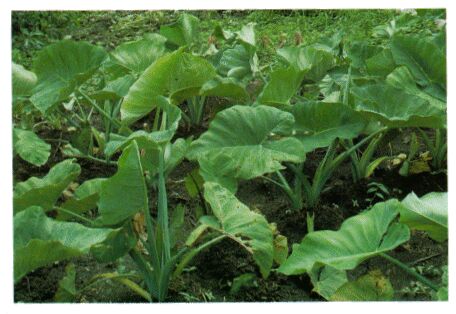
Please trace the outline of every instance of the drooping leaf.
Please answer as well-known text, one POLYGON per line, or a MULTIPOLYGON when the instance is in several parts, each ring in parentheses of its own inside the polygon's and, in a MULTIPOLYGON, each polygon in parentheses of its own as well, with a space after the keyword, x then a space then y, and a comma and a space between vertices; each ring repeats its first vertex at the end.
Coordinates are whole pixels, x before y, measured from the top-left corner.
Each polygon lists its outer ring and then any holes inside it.
POLYGON ((124 149, 118 161, 118 170, 116 174, 110 178, 102 182, 98 208, 100 216, 96 221, 99 225, 114 225, 122 222, 142 210, 148 204, 147 195, 147 188, 145 182, 143 170, 141 166, 139 150, 136 141, 132 141, 130 145, 124 149))
POLYGON ((431 238, 439 242, 445 241, 448 237, 448 193, 444 192, 431 192, 419 198, 413 191, 402 200, 402 206, 400 210, 400 222, 406 224, 412 229, 426 231, 431 238))
POLYGON ((444 87, 446 86, 446 59, 445 52, 443 51, 429 39, 417 36, 401 35, 396 34, 391 40, 391 50, 396 63, 399 65, 404 65, 410 70, 414 77, 421 86, 426 86, 434 83, 439 84, 444 87))
POLYGON ((427 100, 386 84, 378 83, 361 86, 353 86, 351 90, 355 96, 355 110, 367 116, 380 121, 387 126, 394 128, 401 127, 423 127, 440 128, 444 126, 445 122, 445 111, 440 108, 432 106, 427 100))
POLYGON ((56 103, 65 99, 74 91, 75 87, 88 79, 98 68, 106 57, 107 53, 103 48, 92 45, 86 42, 77 42, 70 40, 63 40, 48 46, 39 52, 37 57, 34 61, 33 69, 37 76, 38 82, 34 89, 34 93, 31 98, 32 103, 44 114, 56 103))
POLYGON ((32 206, 14 216, 14 281, 16 282, 29 272, 56 261, 60 261, 87 254, 92 246, 105 240, 113 230, 111 229, 105 229, 89 228, 77 223, 69 222, 59 222, 47 217, 42 209, 36 206, 32 206))
POLYGON ((351 139, 359 135, 365 129, 367 122, 365 118, 349 106, 339 103, 309 102, 304 103, 298 103, 293 106, 293 112, 295 120, 296 137, 300 139, 304 146, 306 152, 310 152, 317 148, 329 146, 333 140, 337 138, 344 139, 351 139))
POLYGON ((312 291, 317 293, 323 297, 328 301, 337 290, 338 288, 345 284, 348 280, 347 275, 345 270, 340 270, 330 266, 325 266, 323 267, 318 267, 311 271, 309 273, 313 286, 312 291))
POLYGON ((371 271, 371 272, 358 278, 357 280, 348 282, 343 285, 331 296, 329 300, 334 301, 392 301, 394 294, 394 290, 388 278, 384 277, 380 271, 371 271))
POLYGON ((363 261, 384 252, 390 251, 408 240, 410 236, 410 232, 407 226, 394 221, 399 214, 400 202, 394 199, 386 202, 378 203, 370 210, 357 215, 346 220, 338 231, 318 231, 310 233, 306 236, 300 244, 293 246, 293 252, 286 262, 281 265, 279 272, 289 275, 295 275, 305 273, 310 271, 315 267, 330 266, 342 270, 348 270, 353 269, 363 261))
POLYGON ((178 46, 182 46, 189 45, 197 41, 199 36, 199 30, 200 20, 196 17, 190 14, 182 13, 179 17, 177 21, 169 25, 164 25, 160 27, 160 34, 165 37, 172 43, 178 46))
POLYGON ((288 64, 300 70, 301 71, 306 71, 305 78, 317 83, 326 75, 327 71, 333 67, 335 63, 334 56, 329 52, 325 50, 310 46, 301 46, 299 47, 285 47, 277 50, 277 54, 288 64))
POLYGON ((149 113, 159 105, 161 98, 166 97, 170 99, 172 103, 178 104, 187 98, 198 95, 200 88, 209 80, 215 76, 215 71, 212 65, 202 58, 185 52, 181 49, 159 58, 155 63, 148 67, 135 83, 132 85, 121 106, 121 118, 124 123, 130 124, 149 113))
POLYGON ((41 178, 32 177, 25 181, 16 184, 14 189, 13 198, 14 213, 17 213, 31 206, 39 206, 46 210, 51 210, 61 194, 69 184, 79 176, 81 169, 77 163, 74 163, 74 159, 70 159, 61 162, 52 167, 47 175, 41 178))
POLYGON ((13 62, 12 65, 12 77, 13 99, 14 102, 18 97, 24 96, 28 96, 32 95, 32 91, 37 82, 37 78, 35 73, 27 70, 21 65, 19 65, 13 62))
POLYGON ((244 85, 235 79, 230 77, 224 78, 217 76, 215 78, 205 83, 200 90, 200 94, 204 96, 211 96, 224 97, 242 101, 245 101, 249 96, 244 85))
POLYGON ((13 131, 13 148, 16 153, 23 159, 32 164, 36 166, 40 166, 44 165, 47 161, 50 155, 51 145, 48 144, 36 135, 33 131, 14 128, 13 131))
POLYGON ((59 282, 57 291, 54 297, 54 302, 67 303, 74 302, 77 293, 76 286, 76 268, 74 264, 70 262, 65 268, 65 275, 59 282))
POLYGON ((121 44, 115 50, 111 52, 111 58, 112 62, 124 67, 134 74, 140 74, 165 53, 165 46, 166 38, 154 33, 152 38, 146 38, 121 44))
POLYGON ((253 258, 258 265, 261 273, 264 278, 268 277, 273 261, 273 238, 272 231, 264 217, 257 213, 252 212, 247 206, 242 203, 230 192, 218 184, 209 182, 204 184, 204 197, 211 207, 214 215, 220 224, 219 226, 214 228, 213 224, 208 225, 223 234, 227 234, 230 238, 234 240, 250 253, 253 255, 253 258))
POLYGON ((272 172, 284 168, 280 163, 285 161, 294 162, 301 162, 306 158, 300 141, 289 136, 293 130, 294 119, 291 114, 272 107, 266 106, 249 107, 245 106, 233 106, 217 114, 206 132, 197 140, 192 143, 187 157, 191 159, 198 159, 202 170, 201 174, 204 178, 205 161, 209 161, 211 165, 220 164, 221 159, 228 162, 221 168, 211 175, 218 176, 228 175, 232 178, 243 179, 251 179, 266 173, 272 172))
POLYGON ((289 106, 291 98, 296 95, 299 90, 306 71, 302 71, 294 67, 290 67, 277 69, 270 74, 270 79, 256 100, 260 104, 280 107, 285 106, 289 106))

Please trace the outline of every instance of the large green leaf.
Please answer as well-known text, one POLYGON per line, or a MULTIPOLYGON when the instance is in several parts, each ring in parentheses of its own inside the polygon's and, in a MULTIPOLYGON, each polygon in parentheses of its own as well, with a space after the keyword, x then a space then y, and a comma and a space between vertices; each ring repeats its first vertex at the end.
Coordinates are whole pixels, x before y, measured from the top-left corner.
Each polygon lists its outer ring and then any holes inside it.
POLYGON ((47 161, 50 155, 51 145, 48 144, 40 138, 32 131, 15 128, 13 130, 13 148, 16 153, 23 159, 32 164, 36 166, 40 166, 44 165, 47 161))
POLYGON ((392 301, 394 294, 394 290, 389 280, 382 275, 380 271, 373 271, 358 278, 357 280, 348 282, 341 286, 329 299, 331 301, 392 301))
POLYGON ((278 49, 277 53, 280 58, 288 64, 296 68, 301 71, 306 71, 305 78, 315 82, 319 81, 326 75, 327 71, 335 65, 335 60, 333 55, 329 52, 320 48, 309 46, 305 47, 301 46, 299 47, 286 47, 278 49))
POLYGON ((164 25, 160 27, 160 34, 167 38, 170 42, 178 46, 190 45, 191 44, 199 39, 199 30, 200 20, 196 17, 190 14, 182 13, 179 17, 177 21, 169 25, 164 25))
POLYGON ((446 59, 445 52, 438 47, 432 40, 426 38, 416 36, 394 35, 391 41, 391 50, 396 63, 399 65, 406 65, 417 81, 421 86, 425 86, 435 83, 439 84, 444 87, 446 86, 446 59))
POLYGON ((400 210, 400 222, 406 224, 412 229, 426 231, 432 239, 440 242, 445 241, 448 237, 448 193, 444 192, 431 192, 419 198, 415 193, 411 192, 402 202, 402 206, 400 210))
POLYGON ((48 46, 39 52, 37 57, 34 61, 34 71, 38 78, 38 83, 34 89, 34 93, 31 98, 32 102, 43 114, 56 103, 65 99, 73 92, 75 87, 89 78, 101 64, 106 57, 107 53, 103 48, 92 45, 86 42, 77 42, 69 40, 64 40, 48 46))
POLYGON ((69 184, 79 176, 81 169, 78 164, 74 163, 74 159, 70 159, 61 162, 52 167, 47 175, 41 178, 32 177, 25 181, 16 184, 14 190, 13 198, 14 212, 17 213, 31 206, 39 206, 46 210, 51 210, 63 191, 64 191, 69 184))
POLYGON ((130 71, 136 74, 140 74, 155 61, 165 53, 165 46, 166 38, 157 34, 153 34, 153 37, 146 37, 142 39, 121 44, 111 53, 111 61, 126 68, 130 71))
POLYGON ((431 105, 426 99, 410 94, 403 90, 383 83, 376 83, 362 86, 353 86, 351 90, 355 96, 355 110, 380 121, 387 126, 392 127, 421 127, 440 128, 444 126, 445 122, 445 111, 440 108, 431 105))
POLYGON ((256 100, 260 104, 280 107, 285 106, 289 106, 291 98, 297 94, 300 89, 302 81, 306 72, 290 66, 291 67, 277 69, 270 74, 270 79, 256 100))
POLYGON ((249 24, 243 26, 239 32, 236 32, 238 40, 243 43, 251 46, 255 46, 256 44, 255 34, 254 27, 255 23, 247 23, 249 24))
POLYGON ((14 216, 14 281, 16 282, 29 272, 53 262, 67 259, 89 253, 89 251, 92 246, 105 240, 113 230, 111 229, 101 229, 89 228, 77 223, 56 221, 46 216, 42 208, 36 206, 32 206, 14 216))
POLYGON ((405 91, 410 94, 421 98, 429 102, 429 105, 434 108, 444 111, 446 110, 446 96, 441 100, 439 95, 434 93, 429 93, 430 89, 422 89, 418 87, 410 71, 404 66, 400 66, 402 67, 398 67, 393 71, 386 77, 386 81, 389 85, 397 87, 405 91))
POLYGON ((130 145, 124 149, 118 161, 118 170, 116 174, 110 178, 102 182, 98 208, 100 216, 96 220, 97 223, 103 225, 114 225, 120 223, 129 218, 138 212, 144 210, 144 206, 148 205, 147 192, 147 188, 145 182, 143 170, 141 166, 139 149, 135 140, 130 145))
POLYGON ((238 200, 233 194, 223 187, 215 183, 204 183, 204 196, 210 205, 214 215, 217 219, 218 223, 210 223, 209 227, 214 229, 221 233, 226 235, 238 243, 250 253, 252 254, 255 261, 259 266, 261 274, 266 278, 269 274, 273 260, 273 237, 272 230, 265 218, 261 215, 252 211, 245 205, 238 200))
POLYGON ((323 297, 328 301, 331 297, 337 290, 339 288, 349 281, 345 270, 341 270, 328 266, 323 267, 319 267, 309 272, 309 274, 313 287, 312 291, 317 293, 323 297))
POLYGON ((191 159, 199 159, 202 169, 204 161, 208 158, 214 160, 220 158, 231 161, 223 168, 213 174, 216 176, 228 174, 233 178, 244 179, 251 179, 261 175, 283 169, 281 162, 302 162, 305 158, 305 153, 299 140, 290 136, 293 130, 294 120, 292 114, 267 106, 250 107, 246 106, 234 106, 218 113, 210 125, 208 130, 197 140, 193 142, 187 157, 191 159))
POLYGON ((185 52, 181 49, 159 58, 155 63, 148 67, 136 82, 132 85, 121 106, 121 117, 124 123, 130 124, 144 116, 157 107, 161 97, 168 97, 174 104, 178 104, 189 97, 198 95, 201 87, 207 81, 215 76, 215 70, 212 65, 202 58, 185 52))
POLYGON ((258 65, 256 61, 257 57, 253 49, 248 49, 246 45, 238 44, 233 47, 224 50, 217 65, 217 70, 221 75, 227 77, 231 77, 240 80, 246 80, 252 77, 252 75, 258 71, 258 65))
POLYGON ((211 96, 224 97, 242 101, 248 100, 249 96, 244 85, 237 80, 233 78, 229 77, 225 78, 217 76, 215 78, 205 83, 200 90, 200 94, 203 96, 211 96))
POLYGON ((372 57, 380 52, 381 48, 377 45, 366 44, 366 41, 354 41, 346 45, 345 50, 347 56, 351 61, 351 66, 355 68, 362 68, 366 67, 366 60, 372 57))
POLYGON ((329 146, 333 140, 337 138, 344 139, 351 139, 359 135, 364 129, 366 125, 366 120, 362 115, 355 111, 350 107, 340 103, 308 102, 304 103, 298 103, 293 106, 293 112, 295 120, 296 137, 300 139, 304 146, 306 151, 309 152, 317 148, 329 146))
POLYGON ((318 231, 310 233, 306 236, 300 244, 294 244, 292 253, 285 263, 279 268, 279 272, 289 275, 295 275, 309 272, 315 267, 320 267, 326 265, 342 270, 348 270, 353 269, 365 260, 384 252, 392 250, 408 240, 410 236, 410 232, 408 227, 395 221, 399 213, 399 209, 401 205, 399 201, 394 199, 386 202, 378 203, 370 210, 348 219, 344 222, 338 231, 318 231))
POLYGON ((32 91, 37 82, 37 78, 35 73, 27 70, 21 65, 19 65, 13 62, 12 65, 12 77, 13 99, 14 102, 18 97, 23 96, 30 96, 32 93, 32 91))
POLYGON ((393 71, 396 66, 397 66, 395 62, 390 49, 383 49, 382 51, 375 55, 369 58, 365 61, 368 74, 373 75, 380 76, 384 77, 393 71))

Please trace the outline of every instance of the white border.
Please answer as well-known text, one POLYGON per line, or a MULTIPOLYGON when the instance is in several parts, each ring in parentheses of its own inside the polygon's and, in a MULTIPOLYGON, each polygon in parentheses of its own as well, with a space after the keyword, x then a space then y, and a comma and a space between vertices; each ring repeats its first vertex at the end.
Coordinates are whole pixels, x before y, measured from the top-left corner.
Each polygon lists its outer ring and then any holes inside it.
POLYGON ((430 1, 410 0, 365 0, 361 1, 347 0, 294 1, 286 0, 266 2, 258 0, 189 0, 185 1, 171 0, 157 2, 130 0, 50 0, 44 1, 0 0, 0 36, 1 42, 0 57, 2 103, 0 105, 1 150, 0 157, 0 198, 1 202, 0 215, 0 247, 2 256, 0 260, 0 313, 59 313, 95 313, 101 311, 123 314, 127 311, 139 313, 170 311, 185 311, 185 313, 218 312, 229 312, 242 310, 246 312, 277 313, 286 311, 292 313, 297 311, 302 312, 364 313, 406 312, 415 314, 420 313, 446 313, 455 300, 454 259, 455 252, 453 242, 456 229, 452 223, 454 198, 453 193, 454 172, 452 163, 456 161, 454 148, 452 144, 456 134, 452 126, 456 109, 452 109, 456 104, 452 87, 455 65, 454 58, 456 54, 455 43, 455 13, 452 0, 434 0, 430 1), (291 9, 318 9, 433 8, 447 8, 448 82, 448 104, 449 171, 450 245, 449 250, 450 302, 429 302, 337 303, 308 302, 298 303, 272 303, 166 304, 79 304, 75 305, 43 304, 13 304, 12 247, 12 187, 11 126, 11 10, 150 10, 173 9, 291 9))

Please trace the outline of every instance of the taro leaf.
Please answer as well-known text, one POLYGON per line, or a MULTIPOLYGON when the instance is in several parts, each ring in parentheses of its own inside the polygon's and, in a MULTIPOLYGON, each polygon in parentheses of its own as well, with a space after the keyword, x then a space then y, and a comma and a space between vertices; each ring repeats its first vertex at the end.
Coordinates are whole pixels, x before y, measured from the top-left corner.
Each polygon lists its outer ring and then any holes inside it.
POLYGON ((165 53, 165 46, 166 38, 157 34, 153 34, 154 38, 146 38, 121 44, 111 53, 111 62, 115 63, 126 68, 131 72, 135 74, 140 74, 154 62, 165 53))
POLYGON ((305 74, 305 72, 290 66, 291 67, 277 69, 271 73, 269 82, 267 83, 258 97, 257 102, 260 104, 280 107, 285 106, 289 106, 291 98, 300 90, 301 84, 305 74))
POLYGON ((127 223, 120 228, 113 230, 104 241, 93 245, 90 249, 90 252, 98 262, 103 263, 112 262, 123 256, 128 252, 135 247, 138 241, 136 237, 131 223, 127 223))
POLYGON ((428 39, 416 36, 394 35, 391 41, 391 50, 396 63, 399 65, 407 66, 418 83, 422 86, 430 85, 435 83, 445 87, 446 85, 446 59, 445 52, 440 49, 435 43, 428 39))
POLYGON ((212 35, 216 37, 217 39, 222 40, 229 40, 233 39, 235 34, 232 32, 224 29, 219 25, 221 24, 217 24, 214 28, 212 35))
POLYGON ((448 237, 448 192, 432 192, 425 195, 420 198, 413 192, 410 192, 402 202, 402 206, 400 209, 400 222, 406 224, 412 229, 426 231, 430 237, 436 241, 441 242, 445 241, 448 237))
POLYGON ((162 102, 161 98, 168 97, 173 104, 178 104, 189 97, 198 95, 201 87, 206 82, 215 76, 215 71, 212 65, 203 58, 187 53, 181 49, 159 58, 156 62, 146 69, 136 82, 132 85, 121 106, 121 118, 125 124, 130 124, 144 116, 157 107, 162 102))
POLYGON ((51 145, 48 144, 40 138, 32 131, 15 128, 13 130, 13 148, 16 153, 23 159, 28 162, 36 166, 40 166, 44 165, 47 161, 50 155, 51 145))
POLYGON ((365 129, 367 122, 365 118, 348 106, 340 103, 306 102, 293 105, 293 113, 295 117, 295 121, 296 136, 303 144, 306 152, 310 152, 317 148, 329 146, 333 140, 337 138, 344 139, 351 139, 359 135, 365 129))
POLYGON ((445 123, 445 111, 439 108, 432 106, 427 100, 386 84, 378 83, 361 86, 352 86, 351 90, 355 96, 355 110, 367 116, 378 120, 387 126, 392 128, 405 127, 419 127, 442 128, 445 123))
POLYGON ((187 157, 191 159, 198 159, 202 170, 201 174, 204 178, 205 167, 216 171, 211 174, 209 169, 207 173, 214 177, 228 175, 232 178, 248 180, 267 173, 283 169, 281 163, 286 161, 298 163, 304 161, 305 155, 301 143, 297 139, 286 136, 291 134, 295 120, 291 114, 272 107, 264 106, 251 107, 243 106, 234 106, 218 113, 210 125, 208 130, 197 140, 192 143, 187 157), (210 165, 204 165, 207 160, 210 165), (227 161, 224 166, 222 161, 227 161), (215 169, 219 166, 223 167, 219 169, 215 169))
POLYGON ((34 71, 38 78, 38 83, 34 89, 34 93, 31 98, 32 103, 44 114, 55 104, 60 101, 64 100, 74 91, 75 87, 87 80, 98 68, 106 57, 107 54, 103 48, 92 45, 86 42, 77 42, 69 40, 63 40, 48 46, 39 52, 37 57, 34 61, 34 71))
MULTIPOLYGON (((67 200, 58 207, 60 207, 77 214, 81 214, 89 210, 93 209, 97 207, 97 203, 99 199, 99 194, 101 190, 101 184, 107 179, 103 178, 94 178, 96 179, 87 180, 76 189, 74 193, 74 197, 67 200)), ((58 210, 58 214, 56 219, 61 220, 67 220, 70 218, 74 218, 74 216, 62 211, 58 210)))
POLYGON ((390 251, 408 240, 410 236, 410 232, 407 226, 393 221, 398 217, 400 205, 399 201, 394 199, 386 202, 378 203, 370 210, 345 220, 341 227, 338 231, 318 231, 310 233, 306 236, 300 244, 294 244, 291 256, 279 267, 279 272, 288 275, 296 275, 309 272, 315 267, 320 267, 326 265, 342 270, 348 270, 353 269, 365 260, 384 252, 390 251))
POLYGON ((230 77, 240 80, 245 80, 249 78, 258 70, 255 66, 254 60, 255 54, 243 45, 239 44, 231 48, 229 48, 224 51, 223 52, 217 66, 217 72, 223 76, 230 77))
POLYGON ((439 99, 441 96, 434 94, 431 89, 431 94, 425 90, 421 90, 417 85, 411 73, 407 67, 402 66, 397 68, 388 75, 385 81, 392 86, 396 86, 410 94, 424 99, 429 102, 430 106, 437 108, 443 111, 446 109, 446 97, 439 99))
POLYGON ((18 97, 24 96, 28 96, 32 95, 32 91, 37 82, 37 78, 35 73, 27 70, 21 65, 19 65, 13 62, 12 65, 12 79, 13 99, 14 102, 18 97))
POLYGON ((40 178, 32 177, 23 182, 17 183, 14 189, 13 201, 15 214, 31 206, 39 206, 46 210, 51 210, 63 191, 66 189, 69 184, 79 176, 81 169, 77 163, 74 163, 74 159, 69 159, 61 162, 52 167, 46 176, 40 178))
POLYGON ((326 74, 328 70, 332 68, 335 64, 334 56, 332 54, 325 50, 310 46, 306 47, 302 46, 300 47, 286 47, 278 49, 277 53, 285 62, 301 71, 306 71, 304 78, 316 82, 320 81, 326 74))
POLYGON ((337 291, 337 289, 343 285, 348 281, 346 271, 337 269, 330 266, 325 266, 323 267, 318 267, 309 272, 310 279, 314 287, 313 287, 312 291, 317 293, 323 297, 327 300, 337 291))
POLYGON ((183 13, 179 17, 177 21, 169 25, 165 25, 160 27, 160 34, 168 39, 172 43, 178 46, 183 46, 192 44, 193 42, 197 42, 199 35, 199 31, 200 20, 196 17, 190 14, 183 13))
POLYGON ((329 301, 392 301, 394 294, 394 290, 389 280, 382 275, 380 271, 372 271, 367 274, 360 277, 357 280, 348 282, 343 285, 330 297, 329 301))
POLYGON ((67 303, 74 302, 77 293, 75 281, 76 281, 76 268, 74 264, 70 262, 65 268, 65 275, 59 282, 57 291, 54 297, 55 302, 67 303))
POLYGON ((239 32, 236 32, 238 40, 243 43, 254 47, 256 44, 254 27, 255 23, 247 23, 249 24, 243 26, 239 32))
POLYGON ((88 253, 92 246, 105 240, 113 230, 111 229, 105 229, 89 228, 77 223, 69 222, 59 222, 47 217, 42 208, 36 206, 32 206, 19 213, 14 216, 14 280, 16 283, 25 275, 29 272, 57 261, 61 261, 88 253))
POLYGON ((394 60, 390 49, 385 49, 377 54, 369 58, 365 61, 368 74, 373 75, 385 77, 386 76, 393 71, 396 66, 396 64, 394 60))
POLYGON ((242 101, 247 100, 249 96, 244 85, 237 80, 233 78, 225 78, 218 76, 209 81, 204 84, 199 92, 203 96, 213 96, 229 98, 242 101))
POLYGON ((131 217, 138 212, 144 210, 148 203, 147 194, 147 188, 145 182, 143 170, 141 166, 139 150, 136 141, 132 141, 132 143, 124 149, 118 161, 118 170, 116 174, 102 183, 98 208, 100 215, 96 221, 100 225, 114 225, 122 222, 131 217))
POLYGON ((273 235, 270 227, 264 216, 251 211, 247 206, 242 203, 229 191, 217 183, 208 182, 204 184, 204 197, 211 207, 214 215, 220 224, 218 227, 211 223, 209 227, 214 229, 219 232, 226 235, 231 239, 235 241, 250 253, 260 269, 261 274, 265 279, 269 274, 273 260, 273 235))
POLYGON ((372 57, 380 52, 381 48, 377 45, 372 45, 368 44, 364 41, 356 41, 347 45, 346 53, 351 62, 352 67, 357 68, 362 68, 366 67, 366 60, 372 57))

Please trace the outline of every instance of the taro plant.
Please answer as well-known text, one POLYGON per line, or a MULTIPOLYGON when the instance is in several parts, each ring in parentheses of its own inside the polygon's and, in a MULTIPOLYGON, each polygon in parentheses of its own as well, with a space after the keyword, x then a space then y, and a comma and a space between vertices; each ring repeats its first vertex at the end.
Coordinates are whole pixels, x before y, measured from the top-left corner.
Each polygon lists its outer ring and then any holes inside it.
POLYGON ((378 256, 395 265, 435 291, 439 291, 442 287, 417 273, 410 267, 393 257, 389 252, 408 241, 410 237, 410 229, 425 230, 431 238, 440 242, 447 239, 447 206, 446 193, 431 193, 419 198, 412 193, 401 202, 395 199, 376 204, 369 210, 348 219, 344 222, 338 231, 317 231, 307 234, 300 244, 294 244, 292 255, 279 267, 278 272, 289 275, 309 274, 313 282, 315 291, 330 300, 347 300, 345 294, 352 293, 351 299, 359 295, 360 300, 387 300, 392 298, 392 292, 385 294, 385 285, 390 285, 386 278, 377 275, 369 274, 374 278, 364 277, 359 278, 357 283, 347 283, 347 277, 345 271, 353 269, 365 261, 373 257, 378 256), (356 288, 365 280, 364 291, 356 288), (372 289, 375 293, 369 294, 367 289, 372 289))

